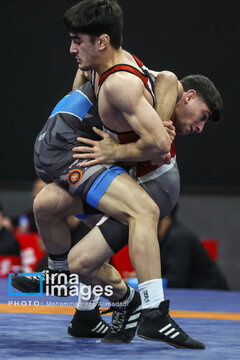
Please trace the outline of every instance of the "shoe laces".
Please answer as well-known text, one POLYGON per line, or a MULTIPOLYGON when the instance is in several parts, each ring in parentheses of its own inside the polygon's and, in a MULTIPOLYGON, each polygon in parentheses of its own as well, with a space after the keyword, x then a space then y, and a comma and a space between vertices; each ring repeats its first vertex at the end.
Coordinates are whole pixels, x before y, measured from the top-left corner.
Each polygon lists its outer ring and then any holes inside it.
MULTIPOLYGON (((41 277, 36 275, 34 276, 25 276, 34 281, 35 279, 35 281, 39 281, 41 277)), ((44 270, 41 272, 42 274, 43 279, 46 279, 46 270, 44 270)))
MULTIPOLYGON (((41 272, 43 280, 46 280, 47 274, 47 270, 48 272, 48 276, 57 272, 57 271, 52 270, 48 269, 45 269, 41 272)), ((32 280, 39 281, 41 277, 36 275, 34 276, 26 276, 32 280)))
POLYGON ((101 314, 106 314, 110 312, 113 312, 112 317, 112 323, 111 330, 116 333, 120 332, 125 321, 127 310, 124 306, 124 308, 118 308, 111 306, 110 308, 106 310, 101 312, 101 314))

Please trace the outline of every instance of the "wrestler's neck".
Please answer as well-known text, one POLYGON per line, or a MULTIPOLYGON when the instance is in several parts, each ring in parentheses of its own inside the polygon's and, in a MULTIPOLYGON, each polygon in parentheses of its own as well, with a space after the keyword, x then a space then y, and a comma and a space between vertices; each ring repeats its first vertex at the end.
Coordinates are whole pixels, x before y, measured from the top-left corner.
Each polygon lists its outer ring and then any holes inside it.
POLYGON ((124 50, 120 47, 119 49, 115 49, 111 46, 105 50, 101 55, 95 66, 95 70, 99 77, 106 71, 110 68, 118 64, 134 64, 134 60, 131 54, 124 50))

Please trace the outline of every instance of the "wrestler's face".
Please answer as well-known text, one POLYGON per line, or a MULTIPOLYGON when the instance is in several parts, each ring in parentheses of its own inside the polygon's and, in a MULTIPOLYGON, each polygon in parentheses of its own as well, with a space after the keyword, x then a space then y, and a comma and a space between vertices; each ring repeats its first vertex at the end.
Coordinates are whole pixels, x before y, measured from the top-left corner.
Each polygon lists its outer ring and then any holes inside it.
POLYGON ((176 133, 182 135, 186 135, 196 133, 200 133, 202 132, 207 121, 210 116, 210 110, 208 106, 204 102, 201 98, 198 97, 195 90, 188 90, 190 91, 184 92, 183 96, 180 101, 176 104, 173 116, 173 123, 176 129, 176 133))
POLYGON ((93 42, 89 35, 78 33, 76 34, 70 33, 71 40, 70 53, 75 56, 76 59, 78 64, 79 69, 84 70, 82 71, 92 70, 95 68, 96 62, 99 54, 98 49, 97 43, 97 39, 96 38, 93 42))

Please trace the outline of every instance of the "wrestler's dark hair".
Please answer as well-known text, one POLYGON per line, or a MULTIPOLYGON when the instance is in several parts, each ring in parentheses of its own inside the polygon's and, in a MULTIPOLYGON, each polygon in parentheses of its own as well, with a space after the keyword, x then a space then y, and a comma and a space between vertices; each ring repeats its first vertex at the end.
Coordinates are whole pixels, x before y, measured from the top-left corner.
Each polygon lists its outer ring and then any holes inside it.
POLYGON ((216 88, 212 81, 206 77, 202 75, 189 75, 180 80, 182 84, 185 92, 193 88, 196 92, 198 97, 199 97, 206 103, 209 108, 211 112, 210 119, 215 122, 219 122, 221 119, 222 110, 223 104, 221 96, 219 92, 216 88))
POLYGON ((114 49, 118 49, 122 44, 123 17, 122 10, 116 0, 83 0, 78 3, 66 11, 63 18, 65 25, 69 32, 75 33, 80 33, 90 35, 93 41, 97 37, 104 33, 109 35, 110 39, 110 43, 114 49))

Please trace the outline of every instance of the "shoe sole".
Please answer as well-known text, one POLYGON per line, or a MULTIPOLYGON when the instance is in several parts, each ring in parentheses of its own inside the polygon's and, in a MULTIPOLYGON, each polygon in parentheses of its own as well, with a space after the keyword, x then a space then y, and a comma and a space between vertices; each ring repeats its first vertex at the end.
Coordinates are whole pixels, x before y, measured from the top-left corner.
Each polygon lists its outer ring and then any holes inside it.
POLYGON ((126 341, 116 340, 105 340, 104 338, 100 341, 107 343, 130 343, 133 339, 134 337, 131 338, 126 341))
POLYGON ((184 346, 177 345, 164 340, 157 339, 148 337, 138 334, 138 336, 147 340, 149 340, 161 342, 166 343, 176 348, 188 349, 195 350, 203 350, 206 348, 192 348, 184 346))
POLYGON ((73 337, 76 338, 102 338, 102 336, 98 336, 102 334, 91 335, 93 334, 86 336, 88 335, 83 336, 79 336, 77 333, 73 332, 70 331, 73 331, 68 329, 68 334, 73 337))

